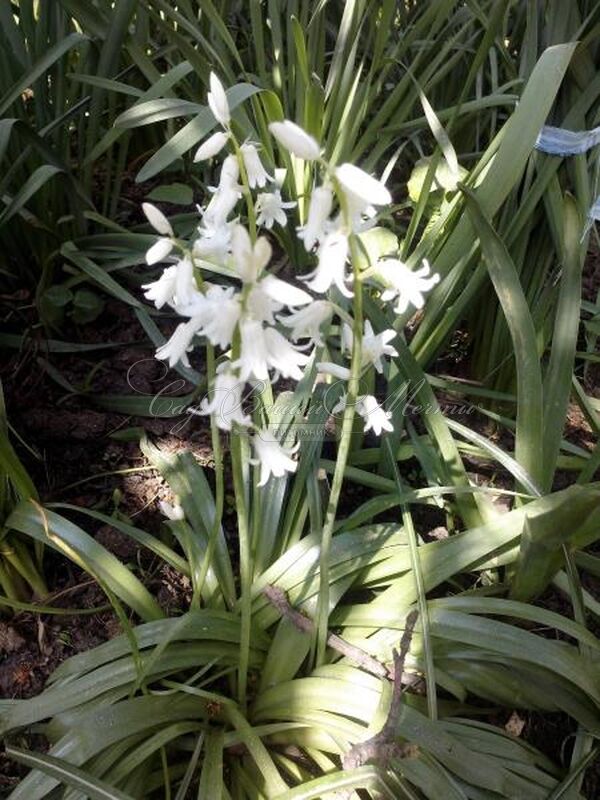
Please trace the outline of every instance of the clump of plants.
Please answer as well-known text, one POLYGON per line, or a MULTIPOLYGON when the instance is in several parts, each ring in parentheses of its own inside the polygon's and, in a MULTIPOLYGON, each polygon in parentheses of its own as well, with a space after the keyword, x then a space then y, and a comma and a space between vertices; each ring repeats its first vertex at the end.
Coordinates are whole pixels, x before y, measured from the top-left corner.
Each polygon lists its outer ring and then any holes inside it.
MULTIPOLYGON (((134 627, 120 610, 124 635, 62 664, 39 699, 5 703, 1 731, 12 734, 9 755, 34 769, 10 795, 14 800, 51 795, 62 783, 70 795, 129 797, 323 797, 342 792, 351 797, 480 797, 482 792, 502 797, 547 797, 576 780, 582 767, 565 776, 537 751, 490 724, 472 698, 524 708, 567 711, 585 730, 596 730, 600 697, 589 659, 599 644, 582 624, 525 602, 554 576, 563 542, 578 548, 595 538, 594 513, 600 495, 597 486, 578 486, 544 497, 533 479, 508 453, 495 453, 517 480, 519 503, 500 516, 489 503, 489 492, 469 483, 459 452, 399 325, 387 321, 420 308, 440 279, 426 261, 413 270, 402 260, 393 228, 392 197, 384 184, 351 162, 332 163, 313 136, 289 119, 268 124, 282 163, 270 172, 232 114, 228 94, 213 73, 207 101, 218 129, 199 145, 195 160, 221 159, 218 179, 190 236, 182 236, 157 206, 146 204, 143 211, 156 233, 145 256, 150 266, 167 260, 167 266, 142 288, 159 311, 169 306, 182 320, 155 354, 171 366, 191 367, 201 347, 208 393, 190 412, 210 419, 215 469, 215 491, 190 454, 170 455, 144 440, 143 452, 171 485, 172 501, 161 506, 173 539, 167 544, 121 519, 90 511, 82 513, 110 523, 144 544, 188 578, 193 589, 190 611, 169 620, 137 579, 109 568, 101 549, 83 551, 90 544, 52 510, 43 510, 36 534, 68 553, 67 541, 108 592, 117 609, 127 602, 143 619, 134 627), (467 531, 426 543, 417 532, 410 507, 415 501, 464 517, 467 531), (406 393, 403 377, 428 404, 422 414, 433 440, 427 452, 396 401, 406 393), (297 245, 274 256, 268 233, 280 227, 293 237, 291 214, 300 214, 297 235, 310 271, 289 269, 297 245), (432 477, 445 475, 423 490, 411 486, 397 466, 400 441, 432 477), (52 749, 44 756, 15 747, 15 731, 43 721, 52 749), (234 488, 236 559, 223 530, 227 462, 234 488), (340 511, 343 489, 352 483, 376 490, 348 511, 340 511), (532 622, 566 633, 573 643, 546 639, 529 629, 532 622), (426 593, 452 580, 456 590, 429 601, 426 593), (303 195, 289 193, 287 175, 302 176, 303 195), (378 522, 377 516, 392 509, 396 521, 378 522), (535 578, 522 568, 536 558, 535 578)), ((16 509, 9 525, 26 531, 35 521, 25 504, 16 509)), ((485 254, 497 241, 479 222, 485 254)))

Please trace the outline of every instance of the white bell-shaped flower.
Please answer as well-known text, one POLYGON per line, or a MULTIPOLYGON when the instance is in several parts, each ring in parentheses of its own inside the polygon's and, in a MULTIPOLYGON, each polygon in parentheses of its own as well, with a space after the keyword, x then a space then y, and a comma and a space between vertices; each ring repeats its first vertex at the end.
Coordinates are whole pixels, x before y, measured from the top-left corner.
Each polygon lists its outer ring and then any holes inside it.
POLYGON ((166 304, 171 302, 175 295, 177 282, 177 274, 178 270, 176 264, 165 269, 159 279, 153 282, 142 285, 142 289, 146 290, 143 295, 150 301, 154 303, 157 309, 161 309, 166 304))
POLYGON ((341 293, 347 297, 352 297, 352 292, 345 286, 346 274, 346 263, 348 255, 348 240, 345 234, 337 230, 328 233, 320 245, 317 253, 318 261, 316 270, 301 279, 307 282, 307 287, 313 291, 321 294, 327 292, 331 285, 335 284, 341 293))
POLYGON ((390 421, 392 414, 388 412, 380 405, 375 397, 371 395, 365 395, 358 398, 356 407, 356 411, 365 421, 364 431, 372 430, 378 437, 384 430, 392 432, 394 427, 390 421))
POLYGON ((284 326, 291 328, 290 337, 295 341, 306 338, 310 339, 312 343, 319 346, 323 345, 321 330, 322 325, 332 317, 332 306, 328 301, 322 300, 317 300, 302 308, 286 316, 279 316, 278 319, 284 326))
POLYGON ((243 412, 242 399, 244 384, 231 370, 231 364, 225 364, 217 372, 212 392, 212 398, 203 400, 197 413, 204 415, 212 415, 218 427, 223 430, 230 431, 234 423, 243 426, 250 426, 251 418, 243 412))
POLYGON ((325 237, 329 224, 329 218, 332 210, 333 202, 333 192, 329 186, 325 185, 314 189, 311 196, 308 215, 306 224, 298 229, 298 236, 303 240, 304 246, 307 251, 311 250, 317 242, 321 242, 325 237))
POLYGON ((160 278, 156 281, 142 286, 146 290, 144 294, 147 299, 152 301, 158 309, 168 303, 174 306, 189 303, 198 290, 194 278, 192 261, 187 257, 182 259, 176 264, 164 270, 160 278))
POLYGON ((203 214, 203 223, 206 228, 217 229, 226 225, 229 216, 235 207, 242 194, 236 189, 229 187, 221 187, 216 190, 211 199, 203 214))
POLYGON ((268 350, 263 323, 258 320, 250 318, 243 318, 240 322, 239 326, 241 345, 240 359, 232 365, 239 373, 239 377, 241 381, 254 380, 264 381, 269 380, 268 365, 268 350))
POLYGON ((218 131, 213 134, 200 146, 196 152, 193 161, 197 162, 210 159, 217 155, 227 143, 229 136, 226 132, 218 131))
POLYGON ((217 227, 204 225, 204 220, 202 225, 198 227, 198 238, 194 240, 192 247, 192 253, 195 258, 208 260, 223 264, 228 261, 231 250, 232 223, 224 223, 217 227))
POLYGON ((241 320, 240 324, 241 352, 239 360, 233 366, 239 370, 240 380, 269 380, 269 370, 272 369, 285 378, 300 380, 303 375, 301 368, 309 362, 310 357, 300 352, 278 331, 274 328, 266 327, 258 320, 247 317, 241 320))
POLYGON ((279 143, 292 154, 304 160, 311 161, 319 158, 320 154, 320 148, 318 142, 309 134, 297 124, 289 120, 285 120, 281 122, 274 122, 270 123, 269 128, 270 132, 279 143))
POLYGON ((373 365, 378 373, 383 373, 383 365, 382 360, 383 356, 387 356, 394 357, 398 356, 398 352, 389 342, 393 341, 397 336, 397 332, 392 329, 388 329, 379 334, 374 334, 370 321, 365 321, 365 330, 362 343, 361 355, 363 367, 369 365, 373 365))
POLYGON ((233 287, 225 287, 218 285, 212 285, 203 293, 197 291, 191 301, 176 308, 177 312, 183 316, 187 316, 195 320, 197 333, 204 336, 214 345, 226 350, 231 343, 235 329, 241 315, 240 294, 236 293, 233 287))
POLYGON ((303 375, 302 369, 310 360, 310 356, 300 352, 278 331, 274 328, 266 328, 264 332, 264 336, 267 347, 267 353, 268 365, 284 378, 291 378, 298 381, 302 379, 303 375))
POLYGON ((219 79, 213 71, 210 75, 210 90, 207 95, 208 104, 216 120, 225 127, 229 126, 230 118, 230 111, 224 87, 219 79))
POLYGON ((239 163, 237 157, 231 153, 225 158, 221 167, 218 189, 234 189, 240 192, 241 188, 239 184, 239 163))
POLYGON ((180 361, 186 367, 190 366, 187 353, 191 348, 191 343, 199 327, 199 321, 193 318, 188 321, 178 325, 170 339, 156 351, 156 358, 160 360, 168 360, 169 366, 172 367, 180 361))
POLYGON ((287 217, 285 211, 296 206, 295 202, 283 202, 279 189, 272 192, 259 193, 256 200, 255 209, 257 225, 270 229, 277 223, 284 228, 287 223, 287 217))
POLYGON ((376 276, 384 285, 385 289, 381 296, 382 300, 387 301, 397 297, 397 303, 394 309, 396 313, 401 314, 405 312, 411 304, 416 309, 422 309, 425 302, 424 293, 429 292, 439 281, 441 277, 437 274, 431 275, 431 268, 429 263, 425 258, 420 269, 413 271, 402 261, 395 259, 385 259, 379 261, 376 266, 376 276))
POLYGON ((250 188, 263 188, 267 182, 273 180, 266 171, 261 161, 256 147, 250 143, 241 144, 240 150, 243 160, 250 188))
POLYGON ((255 458, 251 459, 251 463, 260 466, 260 480, 257 486, 264 486, 272 475, 276 477, 281 477, 287 472, 295 472, 297 468, 297 462, 290 457, 299 449, 299 443, 293 448, 283 447, 277 440, 273 432, 267 429, 257 431, 253 439, 253 443, 255 458))

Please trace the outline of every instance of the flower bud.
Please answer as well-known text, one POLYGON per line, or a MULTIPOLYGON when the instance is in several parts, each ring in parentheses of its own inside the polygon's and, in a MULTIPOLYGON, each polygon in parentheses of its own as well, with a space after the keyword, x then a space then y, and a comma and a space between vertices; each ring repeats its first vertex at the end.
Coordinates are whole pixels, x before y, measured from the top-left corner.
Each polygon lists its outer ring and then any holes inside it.
POLYGON ((207 96, 209 107, 218 123, 224 126, 228 126, 230 119, 230 111, 229 106, 224 88, 221 82, 215 73, 211 72, 210 77, 210 91, 207 96))
POLYGON ((335 175, 344 190, 348 191, 368 204, 377 205, 389 205, 392 201, 392 197, 386 187, 379 181, 361 169, 349 163, 345 163, 335 169, 335 175))
POLYGON ((278 142, 291 153, 304 160, 311 161, 319 158, 320 152, 320 147, 316 140, 299 126, 290 120, 285 120, 281 122, 274 122, 269 125, 269 130, 278 142))
POLYGON ((228 139, 228 134, 222 131, 218 131, 209 137, 197 150, 193 160, 197 162, 210 159, 217 155, 225 145, 228 139))
POLYGON ((164 236, 173 236, 173 230, 169 222, 165 216, 157 207, 150 203, 142 203, 142 209, 151 226, 160 234, 164 236))

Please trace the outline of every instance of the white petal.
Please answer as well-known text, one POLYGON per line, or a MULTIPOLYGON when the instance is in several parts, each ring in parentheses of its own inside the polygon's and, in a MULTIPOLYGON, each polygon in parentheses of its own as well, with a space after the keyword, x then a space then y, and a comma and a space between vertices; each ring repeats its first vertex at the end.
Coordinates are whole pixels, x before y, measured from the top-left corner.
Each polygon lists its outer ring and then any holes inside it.
POLYGON ((307 292, 271 275, 269 275, 261 280, 260 284, 264 291, 274 300, 286 306, 291 307, 303 306, 311 303, 313 299, 307 292))
POLYGON ((351 373, 349 369, 331 362, 320 362, 316 364, 318 373, 328 374, 343 380, 349 380, 351 376, 351 373))
POLYGON ((318 142, 310 135, 299 126, 290 120, 285 120, 282 122, 274 122, 269 125, 269 130, 278 142, 287 150, 298 157, 308 161, 318 159, 320 154, 320 148, 318 142))
POLYGON ((150 247, 146 254, 146 261, 149 266, 160 262, 169 255, 174 245, 170 239, 160 237, 155 244, 150 247))
POLYGON ((218 131, 209 137, 197 150, 193 160, 196 162, 212 158, 220 152, 227 142, 228 138, 228 134, 222 131, 218 131))
POLYGON ((363 200, 365 203, 375 205, 386 205, 391 204, 392 198, 386 187, 380 182, 361 169, 349 163, 345 163, 335 169, 335 174, 342 187, 363 200))
POLYGON ((172 236, 174 235, 172 227, 168 220, 165 216, 157 207, 150 203, 143 203, 142 208, 145 215, 152 227, 160 234, 164 236, 172 236))

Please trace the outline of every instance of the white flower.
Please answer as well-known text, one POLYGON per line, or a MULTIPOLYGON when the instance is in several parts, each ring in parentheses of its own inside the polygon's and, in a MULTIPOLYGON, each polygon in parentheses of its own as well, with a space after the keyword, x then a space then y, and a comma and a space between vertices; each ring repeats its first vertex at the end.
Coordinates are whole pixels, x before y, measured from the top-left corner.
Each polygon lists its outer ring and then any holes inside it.
POLYGON ((175 294, 177 279, 177 266, 173 265, 165 269, 159 279, 153 282, 142 285, 142 289, 145 289, 144 296, 150 301, 154 303, 157 309, 162 308, 166 303, 170 303, 175 294))
POLYGON ((215 73, 211 72, 210 77, 210 91, 208 92, 207 99, 209 106, 217 122, 226 127, 230 121, 230 111, 229 106, 224 88, 221 82, 215 73))
POLYGON ((298 229, 298 236, 303 239, 305 250, 310 251, 316 243, 321 241, 324 238, 329 217, 331 213, 333 202, 333 193, 330 187, 326 186, 321 186, 314 189, 312 193, 306 225, 298 229))
POLYGON ((326 235, 317 252, 318 262, 317 269, 303 278, 307 283, 308 288, 317 293, 325 293, 330 287, 334 283, 342 294, 347 297, 352 297, 352 293, 345 286, 346 272, 346 262, 348 254, 348 239, 341 231, 332 231, 326 235))
POLYGON ((271 431, 265 429, 257 432, 253 439, 255 458, 250 460, 253 465, 260 465, 260 480, 257 486, 265 486, 270 476, 281 477, 287 472, 295 472, 297 468, 297 462, 290 457, 299 449, 299 442, 294 448, 286 448, 280 445, 271 431))
POLYGON ((264 337, 267 348, 269 366, 277 371, 283 378, 291 378, 295 380, 299 380, 304 376, 301 367, 305 366, 310 360, 310 356, 300 352, 278 331, 274 328, 266 328, 264 332, 264 337))
POLYGON ((247 295, 245 304, 246 312, 253 319, 274 324, 275 320, 274 314, 282 309, 282 304, 272 298, 263 288, 263 280, 261 282, 253 285, 247 295))
POLYGON ((232 223, 225 223, 217 227, 213 226, 209 227, 204 224, 198 227, 199 236, 194 242, 192 248, 193 256, 200 259, 208 259, 218 262, 222 262, 226 261, 231 251, 231 243, 232 223))
POLYGON ((366 204, 364 200, 358 196, 348 191, 344 191, 349 219, 353 233, 361 233, 370 228, 375 224, 376 209, 371 204, 366 204))
POLYGON ((356 410, 365 421, 364 431, 372 430, 377 436, 381 435, 383 430, 389 431, 393 431, 393 426, 390 421, 391 413, 385 411, 374 396, 370 395, 366 395, 358 398, 356 408, 356 410))
POLYGON ((187 316, 194 319, 197 333, 204 336, 214 345, 224 349, 231 344, 235 328, 240 318, 241 312, 240 297, 232 287, 225 287, 218 285, 211 285, 204 294, 197 291, 191 301, 176 308, 177 312, 183 316, 187 316))
POLYGON ((332 316, 332 306, 328 301, 318 300, 313 302, 309 305, 287 316, 281 316, 277 319, 285 326, 291 328, 290 337, 295 341, 304 338, 310 338, 313 343, 317 345, 323 345, 321 333, 321 325, 332 316))
POLYGON ((283 335, 273 328, 265 328, 261 321, 250 318, 244 318, 240 323, 241 349, 240 359, 232 366, 239 369, 240 380, 245 381, 250 379, 263 380, 269 380, 269 368, 276 370, 281 376, 300 380, 303 375, 301 367, 306 365, 311 358, 296 349, 283 335))
POLYGON ((372 326, 369 320, 366 320, 364 328, 364 335, 362 341, 361 356, 362 368, 372 364, 378 373, 383 373, 382 357, 385 355, 392 356, 397 356, 398 354, 395 348, 388 343, 398 336, 394 329, 388 329, 379 334, 374 334, 372 326))
POLYGON ((232 252, 237 274, 244 283, 251 283, 256 281, 270 260, 272 252, 271 246, 266 238, 260 236, 253 246, 247 230, 241 225, 234 225, 232 233, 232 252))
POLYGON ((184 519, 185 515, 182 508, 178 502, 172 504, 166 501, 160 500, 159 502, 159 506, 163 514, 171 521, 179 521, 184 519))
POLYGON ((164 215, 157 207, 150 203, 143 203, 142 208, 145 215, 151 225, 161 236, 148 250, 146 254, 146 261, 148 265, 152 265, 164 260, 170 253, 175 245, 173 240, 174 234, 172 227, 167 219, 164 215))
POLYGON ((199 327, 198 322, 194 317, 187 322, 179 324, 171 337, 167 342, 157 349, 156 354, 156 358, 160 360, 168 360, 170 368, 180 361, 184 366, 189 367, 189 361, 186 354, 191 348, 191 342, 199 327))
POLYGON ((183 258, 175 265, 164 270, 160 278, 156 281, 142 286, 146 290, 144 294, 147 299, 153 302, 158 309, 167 303, 174 305, 189 303, 197 291, 193 273, 193 266, 190 258, 183 258))
POLYGON ((143 211, 149 222, 156 231, 163 236, 173 237, 174 235, 173 229, 168 220, 165 216, 157 207, 150 203, 143 203, 142 206, 143 211))
POLYGON ((225 225, 228 217, 233 210, 241 195, 237 189, 229 187, 218 188, 215 192, 208 205, 203 213, 203 223, 208 228, 217 229, 225 225))
POLYGON ((335 169, 334 173, 343 190, 347 191, 359 198, 367 205, 386 205, 391 204, 392 198, 386 187, 380 182, 361 169, 350 163, 345 163, 335 169))
POLYGON ((266 171, 261 161, 257 150, 255 146, 249 143, 244 143, 240 148, 244 163, 250 188, 254 188, 258 187, 263 188, 267 182, 273 180, 266 171))
POLYGON ((221 169, 218 189, 234 189, 239 192, 241 188, 238 183, 239 175, 239 163, 237 157, 231 153, 224 160, 221 169))
POLYGON ((225 132, 219 131, 211 135, 198 149, 194 157, 194 162, 211 159, 220 152, 227 142, 230 136, 225 132))
POLYGON ((249 379, 264 380, 269 380, 268 367, 268 354, 267 345, 264 334, 264 328, 261 321, 248 318, 243 318, 239 325, 241 344, 240 359, 232 365, 239 370, 239 379, 244 382, 249 379))
POLYGON ((271 229, 276 222, 284 228, 287 223, 287 218, 284 210, 295 207, 296 202, 283 202, 280 191, 276 191, 265 193, 259 193, 257 199, 255 206, 255 210, 257 217, 256 221, 258 225, 271 229))
POLYGON ((281 122, 274 122, 269 125, 269 130, 278 142, 291 153, 302 159, 309 161, 318 159, 320 155, 320 147, 316 140, 299 126, 290 120, 285 120, 281 122))
POLYGON ((213 415, 218 427, 230 432, 233 422, 246 427, 251 424, 251 418, 243 413, 242 404, 242 394, 245 384, 231 371, 230 364, 226 365, 218 370, 215 380, 211 400, 203 399, 198 413, 202 415, 213 415))
POLYGON ((189 303, 197 291, 197 287, 194 278, 192 261, 186 257, 179 261, 176 266, 177 270, 175 291, 174 302, 179 305, 189 303))
POLYGON ((413 305, 416 309, 420 309, 425 305, 424 293, 430 291, 439 281, 441 277, 437 274, 430 275, 431 268, 427 260, 423 259, 423 265, 419 270, 413 271, 404 263, 396 259, 386 259, 378 262, 376 266, 376 275, 386 287, 380 298, 385 301, 398 297, 398 301, 394 309, 396 313, 401 314, 407 310, 409 305, 413 305))

